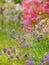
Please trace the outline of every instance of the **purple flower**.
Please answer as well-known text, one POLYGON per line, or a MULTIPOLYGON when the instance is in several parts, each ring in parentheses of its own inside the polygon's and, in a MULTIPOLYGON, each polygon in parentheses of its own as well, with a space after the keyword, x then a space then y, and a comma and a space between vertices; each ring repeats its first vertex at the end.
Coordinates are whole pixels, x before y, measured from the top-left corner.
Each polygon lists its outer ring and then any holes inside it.
POLYGON ((25 42, 26 40, 26 38, 24 37, 22 37, 22 41, 25 42))
POLYGON ((44 54, 46 65, 49 65, 49 52, 47 52, 44 54))
POLYGON ((11 55, 11 53, 9 49, 7 52, 8 55, 11 55))
POLYGON ((40 36, 41 40, 43 38, 43 34, 40 34, 39 38, 40 36))
POLYGON ((39 57, 40 62, 43 63, 44 61, 42 57, 39 57))
POLYGON ((43 27, 43 24, 39 24, 39 26, 42 30, 43 27))
POLYGON ((30 48, 29 47, 28 43, 25 44, 26 49, 30 48))
POLYGON ((36 20, 38 22, 40 22, 40 17, 37 17, 36 20))
POLYGON ((40 31, 40 28, 38 27, 35 28, 37 29, 35 30, 40 31))
POLYGON ((3 52, 6 53, 7 51, 6 47, 5 49, 4 47, 3 52))
POLYGON ((10 32, 10 37, 13 38, 13 34, 11 33, 10 32))
POLYGON ((32 35, 35 36, 37 35, 35 31, 33 31, 32 35))
POLYGON ((49 56, 45 58, 45 61, 46 65, 49 65, 49 56))
POLYGON ((28 60, 26 60, 25 63, 25 65, 34 65, 32 61, 28 60))
POLYGON ((49 65, 49 61, 46 61, 46 65, 49 65))
POLYGON ((15 33, 16 32, 15 29, 12 29, 12 33, 15 33))
POLYGON ((21 52, 20 50, 18 53, 20 57, 22 53, 21 52))
POLYGON ((33 60, 33 56, 34 55, 30 54, 29 55, 30 60, 33 60))
POLYGON ((23 28, 24 26, 24 22, 20 22, 20 27, 23 28))
POLYGON ((49 52, 46 52, 44 55, 45 58, 49 57, 49 52))
POLYGON ((10 32, 10 37, 14 39, 15 41, 16 39, 16 37, 11 33, 10 32))

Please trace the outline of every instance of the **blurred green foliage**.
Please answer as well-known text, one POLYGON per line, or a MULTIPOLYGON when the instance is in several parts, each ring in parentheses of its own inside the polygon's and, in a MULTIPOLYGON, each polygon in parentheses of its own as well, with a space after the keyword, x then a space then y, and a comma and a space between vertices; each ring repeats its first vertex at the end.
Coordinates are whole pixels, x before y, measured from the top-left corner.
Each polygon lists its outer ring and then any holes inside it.
POLYGON ((16 3, 20 3, 21 5, 22 1, 23 0, 12 0, 16 3))
MULTIPOLYGON (((22 1, 23 0, 11 0, 14 1, 16 3, 20 3, 21 5, 22 1)), ((0 3, 5 2, 5 0, 0 0, 0 3)))

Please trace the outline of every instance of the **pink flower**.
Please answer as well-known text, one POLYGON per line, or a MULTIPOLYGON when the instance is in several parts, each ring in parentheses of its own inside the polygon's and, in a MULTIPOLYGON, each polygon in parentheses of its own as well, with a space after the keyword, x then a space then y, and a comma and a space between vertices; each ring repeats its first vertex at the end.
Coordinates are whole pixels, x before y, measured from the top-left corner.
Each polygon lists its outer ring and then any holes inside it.
MULTIPOLYGON (((45 17, 45 16, 49 16, 49 0, 43 0, 43 2, 41 3, 40 0, 23 0, 21 7, 23 9, 23 12, 22 12, 22 17, 25 25, 26 24, 26 22, 24 22, 28 20, 28 22, 30 22, 31 25, 33 22, 36 22, 36 19, 38 16, 45 17), (31 23, 32 22, 32 23, 31 23)), ((29 29, 29 25, 28 24, 24 26, 26 26, 26 29, 29 29)))
POLYGON ((45 0, 42 5, 43 11, 48 14, 49 14, 49 1, 47 0, 45 0))

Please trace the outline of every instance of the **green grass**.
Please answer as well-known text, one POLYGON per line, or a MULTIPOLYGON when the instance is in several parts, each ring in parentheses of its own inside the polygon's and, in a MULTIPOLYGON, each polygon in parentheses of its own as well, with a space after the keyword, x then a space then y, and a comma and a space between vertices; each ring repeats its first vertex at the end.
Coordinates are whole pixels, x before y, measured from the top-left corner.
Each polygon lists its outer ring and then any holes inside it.
MULTIPOLYGON (((38 48, 39 42, 33 40, 30 34, 30 37, 28 39, 29 34, 26 35, 25 33, 25 35, 28 41, 28 43, 32 45, 32 48, 29 48, 29 50, 24 49, 20 48, 18 48, 18 43, 16 42, 12 39, 11 39, 9 34, 11 33, 6 31, 0 30, 0 50, 1 52, 3 48, 9 48, 10 44, 11 45, 15 48, 16 48, 17 51, 20 50, 22 51, 22 56, 20 57, 20 61, 14 59, 13 61, 13 59, 9 61, 7 59, 8 56, 5 54, 0 55, 0 65, 24 65, 24 61, 23 54, 25 53, 29 54, 32 53, 34 57, 34 59, 35 65, 37 65, 38 60, 39 62, 38 57, 43 57, 45 52, 49 52, 49 46, 46 47, 45 42, 44 40, 42 44, 41 42, 41 46, 42 47, 38 48)), ((10 28, 10 30, 11 30, 11 29, 10 28)), ((16 54, 17 56, 17 53, 16 54)))
POLYGON ((16 50, 16 54, 14 54, 14 58, 17 54, 18 56, 18 52, 20 49, 22 53, 22 57, 21 55, 20 60, 16 60, 15 58, 8 61, 8 59, 7 61, 8 56, 9 55, 5 54, 0 55, 0 65, 24 65, 24 62, 25 60, 23 56, 24 56, 24 53, 28 53, 26 54, 30 55, 28 54, 32 53, 34 57, 33 63, 34 62, 35 65, 37 65, 37 64, 39 61, 40 60, 37 58, 42 57, 44 58, 44 54, 45 52, 49 52, 49 43, 48 41, 48 46, 46 46, 46 39, 42 41, 41 40, 41 45, 39 41, 34 40, 34 39, 31 34, 27 33, 25 33, 25 36, 29 44, 29 47, 31 45, 33 47, 29 48, 29 50, 24 49, 26 48, 22 49, 21 46, 19 49, 18 45, 19 47, 19 42, 17 42, 10 38, 10 33, 12 29, 15 29, 16 31, 16 36, 19 32, 21 34, 20 30, 20 26, 19 22, 15 23, 17 22, 10 21, 6 23, 0 21, 0 50, 1 52, 3 48, 5 48, 9 49, 9 45, 10 47, 12 45, 16 50), (40 45, 40 48, 37 47, 40 45))

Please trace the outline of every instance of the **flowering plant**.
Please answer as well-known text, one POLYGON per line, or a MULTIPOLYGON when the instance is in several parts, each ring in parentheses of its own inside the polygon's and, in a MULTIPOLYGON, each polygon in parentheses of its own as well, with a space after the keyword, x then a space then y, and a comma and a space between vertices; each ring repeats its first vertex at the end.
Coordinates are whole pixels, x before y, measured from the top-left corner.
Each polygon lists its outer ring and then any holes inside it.
POLYGON ((44 18, 49 17, 49 0, 41 0, 43 1, 39 0, 23 0, 21 7, 23 10, 21 20, 23 20, 26 28, 29 29, 30 29, 29 26, 33 26, 32 22, 33 23, 34 23, 38 21, 39 23, 41 17, 41 19, 46 19, 44 18))

